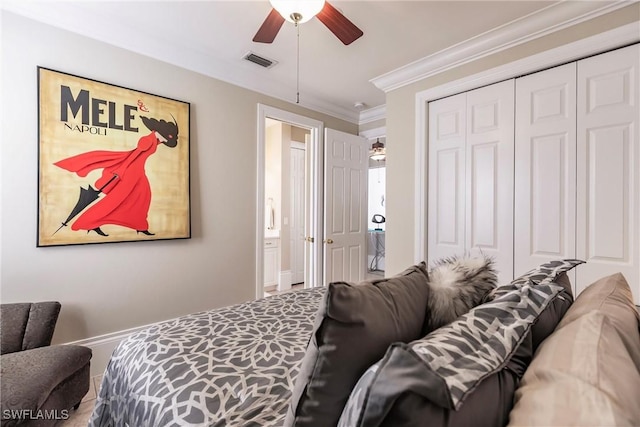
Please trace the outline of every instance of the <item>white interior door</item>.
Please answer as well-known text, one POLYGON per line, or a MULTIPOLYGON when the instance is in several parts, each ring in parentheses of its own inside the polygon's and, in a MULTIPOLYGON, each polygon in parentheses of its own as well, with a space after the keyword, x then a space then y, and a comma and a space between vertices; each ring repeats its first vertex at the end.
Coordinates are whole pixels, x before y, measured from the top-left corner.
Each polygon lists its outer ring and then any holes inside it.
MULTIPOLYGON (((515 209, 514 272, 516 277, 546 262, 563 258, 576 258, 576 229, 575 208, 576 175, 576 62, 522 77, 516 80, 515 209)), ((571 283, 575 284, 575 269, 570 272, 571 283)))
POLYGON ((636 44, 622 49, 578 61, 577 98, 577 257, 588 262, 577 269, 577 286, 578 292, 600 277, 622 271, 632 288, 636 303, 640 304, 640 147, 639 139, 640 125, 640 75, 640 45, 636 44))
POLYGON ((467 105, 466 180, 466 248, 471 251, 478 249, 484 254, 493 258, 500 282, 507 283, 513 279, 513 250, 514 144, 514 80, 509 80, 467 92, 467 105))
POLYGON ((330 129, 325 129, 325 187, 324 268, 324 281, 325 285, 331 282, 340 281, 358 282, 364 280, 366 262, 367 198, 368 147, 365 138, 330 129))
POLYGON ((292 142, 290 149, 290 206, 291 210, 290 217, 290 257, 292 277, 292 284, 304 283, 305 279, 305 175, 305 149, 304 144, 300 143, 292 142))
POLYGON ((464 93, 429 103, 429 144, 428 195, 428 261, 430 262, 440 258, 463 254, 465 250, 465 155, 466 133, 466 94, 464 93))

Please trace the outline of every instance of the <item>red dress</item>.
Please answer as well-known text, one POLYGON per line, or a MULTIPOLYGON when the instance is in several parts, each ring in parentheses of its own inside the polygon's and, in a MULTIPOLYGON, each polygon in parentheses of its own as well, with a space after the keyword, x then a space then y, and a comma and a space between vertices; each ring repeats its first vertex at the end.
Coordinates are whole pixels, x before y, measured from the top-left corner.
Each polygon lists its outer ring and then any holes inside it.
POLYGON ((110 181, 115 173, 119 176, 101 190, 107 195, 83 212, 70 227, 74 230, 91 230, 106 224, 113 224, 137 230, 148 230, 149 226, 147 219, 151 198, 151 188, 145 172, 145 165, 147 158, 155 152, 159 142, 153 132, 139 139, 137 148, 131 151, 122 152, 110 151, 93 151, 81 154, 58 161, 55 165, 84 177, 90 172, 97 169, 103 169, 102 175, 95 183, 95 188, 99 189, 110 181))

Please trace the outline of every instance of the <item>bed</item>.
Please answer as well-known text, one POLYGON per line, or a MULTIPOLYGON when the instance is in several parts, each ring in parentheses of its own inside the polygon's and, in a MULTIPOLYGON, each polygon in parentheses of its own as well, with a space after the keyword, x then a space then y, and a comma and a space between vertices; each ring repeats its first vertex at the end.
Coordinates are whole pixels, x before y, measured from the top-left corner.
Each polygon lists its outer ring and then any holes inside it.
POLYGON ((190 315, 155 325, 134 334, 120 343, 114 352, 107 367, 89 425, 95 427, 198 426, 279 426, 283 424, 294 384, 313 328, 314 317, 325 288, 315 288, 296 291, 245 303, 190 315))

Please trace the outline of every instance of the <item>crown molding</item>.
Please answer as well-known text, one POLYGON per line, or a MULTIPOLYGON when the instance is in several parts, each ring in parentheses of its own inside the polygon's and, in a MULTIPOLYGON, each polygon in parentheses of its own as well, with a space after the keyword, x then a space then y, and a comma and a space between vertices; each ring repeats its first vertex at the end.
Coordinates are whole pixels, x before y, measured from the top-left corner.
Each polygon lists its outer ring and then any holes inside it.
POLYGON ((290 85, 270 77, 266 71, 262 78, 256 78, 251 69, 240 67, 236 64, 216 58, 209 53, 187 46, 172 44, 154 35, 141 32, 137 33, 135 38, 127 37, 131 30, 112 16, 108 26, 96 25, 94 20, 85 18, 87 13, 81 2, 56 2, 55 7, 42 7, 41 2, 21 1, 8 1, 1 4, 1 13, 10 12, 49 25, 121 48, 210 77, 268 96, 358 125, 360 112, 335 105, 310 94, 301 94, 301 100, 297 105, 295 99, 295 92, 290 85))
POLYGON ((359 135, 367 139, 367 140, 371 140, 379 138, 386 138, 386 126, 382 126, 377 128, 365 130, 359 132, 359 135))
POLYGON ((436 99, 445 97, 495 83, 504 80, 514 78, 577 60, 631 44, 640 42, 640 20, 560 46, 483 71, 415 93, 417 105, 422 105, 436 99))
POLYGON ((457 44, 370 80, 377 87, 385 92, 391 91, 415 82, 499 52, 539 38, 616 10, 634 3, 634 1, 621 0, 611 3, 605 3, 597 1, 560 1, 540 10, 457 44))
POLYGON ((386 105, 383 104, 379 106, 368 109, 360 112, 358 124, 360 125, 372 122, 377 120, 386 119, 386 105))

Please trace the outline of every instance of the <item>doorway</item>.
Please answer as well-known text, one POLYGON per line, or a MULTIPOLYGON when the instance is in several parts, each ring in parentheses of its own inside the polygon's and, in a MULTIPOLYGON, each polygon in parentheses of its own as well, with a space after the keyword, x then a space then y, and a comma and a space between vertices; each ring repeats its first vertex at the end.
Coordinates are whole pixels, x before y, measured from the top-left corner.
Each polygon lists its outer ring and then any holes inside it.
POLYGON ((324 129, 322 122, 272 107, 258 104, 257 200, 256 220, 256 298, 264 297, 265 283, 280 290, 286 290, 294 283, 303 283, 306 289, 322 283, 321 271, 322 259, 321 247, 322 237, 321 223, 322 201, 318 183, 322 183, 322 172, 321 139, 324 129), (269 134, 280 134, 274 148, 269 141, 269 134))
POLYGON ((368 189, 367 212, 368 218, 367 243, 366 276, 367 280, 375 280, 385 276, 385 252, 386 212, 386 126, 361 131, 360 135, 366 138, 370 153, 368 168, 368 189), (385 155, 383 157, 377 156, 371 157, 376 143, 382 143, 385 155))
POLYGON ((386 219, 386 159, 374 160, 370 159, 369 163, 368 178, 368 227, 367 250, 367 279, 378 279, 385 276, 385 241, 386 219))

